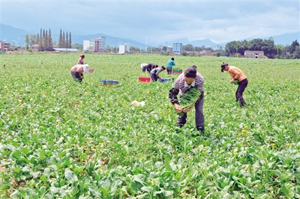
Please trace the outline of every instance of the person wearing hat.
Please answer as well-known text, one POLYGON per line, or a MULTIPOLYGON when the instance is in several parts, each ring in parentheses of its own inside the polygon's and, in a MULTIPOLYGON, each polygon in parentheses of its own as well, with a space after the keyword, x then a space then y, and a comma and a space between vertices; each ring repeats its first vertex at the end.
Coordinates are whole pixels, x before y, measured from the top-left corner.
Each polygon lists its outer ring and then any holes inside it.
POLYGON ((158 67, 151 70, 150 75, 152 83, 153 82, 155 82, 159 79, 162 79, 159 77, 159 73, 165 70, 165 67, 163 66, 160 68, 158 68, 158 67))
POLYGON ((173 57, 168 61, 167 66, 167 72, 168 74, 172 74, 172 67, 175 66, 175 61, 173 60, 175 60, 173 57))
POLYGON ((179 116, 178 121, 177 123, 179 127, 183 127, 185 125, 187 117, 187 113, 193 108, 191 107, 183 110, 179 104, 178 98, 177 97, 178 93, 180 93, 180 97, 185 93, 189 91, 190 88, 197 88, 201 93, 200 97, 199 98, 195 104, 195 111, 196 109, 195 115, 196 119, 195 121, 197 130, 198 130, 203 133, 204 133, 204 116, 203 112, 204 96, 204 80, 203 76, 199 73, 197 71, 197 66, 193 66, 186 69, 185 72, 178 77, 175 82, 172 89, 169 92, 169 98, 178 113, 185 113, 181 116, 179 116))
POLYGON ((78 63, 76 64, 84 64, 84 60, 85 56, 83 53, 78 60, 78 63))
POLYGON ((243 98, 243 93, 248 84, 248 81, 246 76, 241 69, 238 68, 233 66, 229 66, 228 64, 223 62, 223 63, 221 66, 221 72, 228 71, 232 78, 231 81, 231 83, 237 83, 238 85, 238 87, 236 91, 236 101, 239 101, 241 107, 244 107, 246 104, 243 98))
POLYGON ((81 83, 84 77, 83 74, 83 72, 88 72, 89 70, 89 65, 87 64, 82 64, 84 65, 78 64, 72 67, 70 72, 72 76, 75 81, 79 81, 81 83))

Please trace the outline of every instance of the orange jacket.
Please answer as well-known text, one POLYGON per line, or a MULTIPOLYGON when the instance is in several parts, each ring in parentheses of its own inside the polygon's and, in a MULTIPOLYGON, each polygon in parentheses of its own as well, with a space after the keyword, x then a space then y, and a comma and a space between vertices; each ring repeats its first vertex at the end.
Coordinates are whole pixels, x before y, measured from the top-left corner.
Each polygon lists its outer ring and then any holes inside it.
POLYGON ((229 70, 228 71, 232 78, 235 79, 236 79, 240 82, 247 78, 246 76, 241 69, 238 68, 233 66, 229 66, 229 70))

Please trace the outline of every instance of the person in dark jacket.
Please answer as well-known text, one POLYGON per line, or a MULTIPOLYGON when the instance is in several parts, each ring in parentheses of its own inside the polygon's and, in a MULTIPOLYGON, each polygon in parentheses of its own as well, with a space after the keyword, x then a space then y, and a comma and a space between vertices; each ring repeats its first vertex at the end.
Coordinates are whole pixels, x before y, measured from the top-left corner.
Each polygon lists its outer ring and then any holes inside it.
POLYGON ((147 64, 143 63, 145 64, 141 64, 142 73, 143 72, 144 72, 148 71, 150 74, 151 70, 153 70, 153 69, 158 67, 158 65, 151 63, 147 64))
POLYGON ((183 127, 185 125, 187 117, 187 113, 193 108, 191 107, 190 107, 186 109, 182 109, 182 108, 179 104, 179 102, 177 96, 180 92, 180 96, 189 91, 190 88, 196 88, 200 90, 201 91, 201 95, 195 104, 196 114, 195 112, 196 122, 196 127, 200 132, 204 133, 204 116, 203 112, 204 96, 204 80, 203 76, 199 73, 197 72, 197 68, 196 66, 192 66, 185 70, 185 72, 178 77, 175 82, 172 89, 169 92, 169 97, 171 102, 174 106, 177 112, 180 113, 184 113, 183 115, 178 117, 178 123, 179 127, 183 127))
POLYGON ((159 77, 159 73, 165 70, 165 67, 163 66, 160 68, 155 68, 151 70, 150 74, 151 80, 152 82, 156 82, 158 80, 162 78, 159 77))

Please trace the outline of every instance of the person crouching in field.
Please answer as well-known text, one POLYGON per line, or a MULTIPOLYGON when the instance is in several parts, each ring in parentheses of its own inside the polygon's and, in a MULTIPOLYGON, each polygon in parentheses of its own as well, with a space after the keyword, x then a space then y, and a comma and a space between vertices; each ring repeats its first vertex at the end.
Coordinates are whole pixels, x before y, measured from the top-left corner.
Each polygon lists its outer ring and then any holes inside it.
POLYGON ((158 80, 162 78, 159 77, 159 73, 165 70, 165 67, 163 66, 160 68, 155 68, 151 70, 150 74, 151 80, 152 82, 156 82, 158 80))
POLYGON ((148 71, 150 74, 151 70, 153 70, 153 69, 158 67, 158 65, 151 63, 148 64, 145 63, 141 64, 142 73, 143 72, 144 72, 148 71))
POLYGON ((193 108, 191 107, 187 108, 183 110, 179 103, 177 96, 179 92, 181 98, 184 93, 185 93, 189 91, 189 89, 194 88, 198 89, 201 93, 201 94, 198 100, 196 101, 195 106, 196 111, 195 113, 196 121, 196 126, 197 130, 203 133, 204 133, 204 116, 203 112, 204 96, 204 80, 203 76, 199 73, 197 72, 197 68, 196 66, 192 66, 185 70, 185 72, 178 77, 175 82, 172 89, 169 92, 169 98, 178 113, 183 113, 178 119, 178 124, 180 128, 184 126, 186 122, 187 117, 187 113, 193 108))
POLYGON ((83 53, 78 60, 78 63, 76 64, 82 64, 83 65, 84 64, 84 60, 85 56, 83 53))
POLYGON ((243 93, 248 84, 248 81, 246 76, 241 69, 238 68, 233 66, 229 66, 228 64, 223 62, 223 63, 221 66, 221 72, 228 71, 232 78, 231 81, 231 83, 236 83, 239 85, 236 92, 236 101, 239 101, 241 107, 244 107, 246 104, 243 98, 243 93))
POLYGON ((83 72, 88 72, 89 68, 88 64, 80 65, 78 64, 72 67, 70 72, 72 76, 75 81, 79 81, 81 83, 84 77, 83 74, 83 72))

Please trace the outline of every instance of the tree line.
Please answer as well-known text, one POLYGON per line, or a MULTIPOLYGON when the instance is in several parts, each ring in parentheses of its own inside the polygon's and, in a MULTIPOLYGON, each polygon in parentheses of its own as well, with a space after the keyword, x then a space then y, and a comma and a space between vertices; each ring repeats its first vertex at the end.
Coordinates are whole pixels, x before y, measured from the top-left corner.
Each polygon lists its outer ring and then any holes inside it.
POLYGON ((61 48, 70 48, 72 47, 72 43, 71 32, 68 33, 68 30, 67 32, 60 30, 60 33, 58 41, 58 47, 61 48))
POLYGON ((284 46, 282 45, 276 45, 275 46, 274 41, 271 37, 270 39, 254 39, 250 41, 245 40, 241 41, 232 41, 226 44, 225 50, 225 54, 228 56, 237 56, 244 55, 245 50, 259 51, 263 51, 265 56, 269 58, 282 58, 295 59, 295 58, 299 59, 300 57, 300 49, 299 44, 297 40, 293 41, 291 45, 284 46))
MULTIPOLYGON (((53 51, 54 49, 54 44, 51 33, 51 29, 47 30, 41 28, 40 31, 40 33, 34 34, 27 34, 25 37, 25 41, 26 49, 28 50, 32 50, 34 45, 36 45, 36 47, 38 50, 39 51, 53 51)), ((71 48, 72 46, 72 41, 71 32, 67 32, 60 30, 60 33, 57 45, 56 46, 60 48, 71 48)))
POLYGON ((51 33, 51 29, 47 30, 41 28, 40 31, 40 33, 34 34, 27 34, 26 37, 25 41, 27 50, 32 49, 33 45, 38 45, 38 47, 37 47, 39 51, 53 51, 53 42, 51 33))

